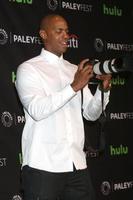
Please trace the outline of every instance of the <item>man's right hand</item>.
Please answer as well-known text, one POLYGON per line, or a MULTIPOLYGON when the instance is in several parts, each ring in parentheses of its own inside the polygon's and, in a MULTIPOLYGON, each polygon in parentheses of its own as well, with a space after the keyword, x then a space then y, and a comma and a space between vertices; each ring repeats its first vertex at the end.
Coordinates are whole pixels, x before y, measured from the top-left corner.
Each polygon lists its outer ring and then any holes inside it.
POLYGON ((89 61, 88 63, 89 59, 85 59, 83 60, 82 60, 78 66, 78 70, 77 71, 75 74, 73 82, 72 81, 71 86, 75 92, 76 92, 80 90, 86 86, 89 82, 90 78, 94 77, 93 76, 93 67, 90 63, 89 65, 89 61))

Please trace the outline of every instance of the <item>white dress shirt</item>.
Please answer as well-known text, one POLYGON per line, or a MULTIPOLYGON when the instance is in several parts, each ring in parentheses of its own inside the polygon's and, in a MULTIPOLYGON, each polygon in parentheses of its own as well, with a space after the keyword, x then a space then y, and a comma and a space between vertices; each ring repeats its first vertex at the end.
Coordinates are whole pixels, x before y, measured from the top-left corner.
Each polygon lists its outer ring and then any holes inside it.
MULTIPOLYGON (((41 54, 21 64, 18 68, 17 73, 16 86, 19 96, 24 108, 26 122, 23 130, 22 139, 23 166, 28 165, 31 167, 52 172, 64 172, 73 171, 73 162, 78 170, 86 168, 86 157, 83 151, 84 143, 84 129, 81 111, 81 92, 75 92, 70 85, 74 79, 74 75, 77 69, 77 66, 70 63, 63 58, 63 56, 59 57, 43 49, 42 48, 41 54)), ((101 105, 101 93, 98 88, 95 94, 93 97, 87 85, 83 91, 83 103, 84 115, 87 120, 96 120, 100 115, 102 110, 101 105)), ((104 94, 104 105, 106 106, 109 100, 109 93, 104 94)))

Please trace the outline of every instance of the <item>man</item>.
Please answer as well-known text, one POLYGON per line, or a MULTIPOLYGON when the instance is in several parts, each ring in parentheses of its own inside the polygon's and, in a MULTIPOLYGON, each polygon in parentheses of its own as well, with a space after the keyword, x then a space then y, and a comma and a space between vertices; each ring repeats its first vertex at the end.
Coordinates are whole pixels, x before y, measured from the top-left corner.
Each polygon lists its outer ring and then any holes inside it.
MULTIPOLYGON (((63 53, 65 53, 68 47, 69 34, 68 33, 68 26, 66 21, 62 16, 53 14, 46 16, 42 19, 39 32, 44 45, 40 55, 25 62, 20 65, 17 71, 16 87, 21 101, 23 105, 26 119, 22 137, 23 168, 22 175, 24 190, 24 200, 55 200, 58 198, 65 200, 91 200, 91 185, 87 168, 85 154, 83 150, 84 144, 84 127, 82 118, 81 107, 83 108, 83 115, 88 120, 94 120, 98 119, 102 111, 101 104, 101 94, 98 88, 94 96, 91 93, 88 87, 88 83, 93 74, 93 70, 90 64, 85 65, 88 59, 83 60, 78 66, 71 64, 63 58, 63 53), (81 106, 81 89, 83 89, 83 105, 81 106)), ((110 75, 103 76, 96 76, 103 81, 103 89, 110 90, 110 75)), ((106 92, 104 96, 104 108, 107 104, 109 99, 109 92, 106 92)))

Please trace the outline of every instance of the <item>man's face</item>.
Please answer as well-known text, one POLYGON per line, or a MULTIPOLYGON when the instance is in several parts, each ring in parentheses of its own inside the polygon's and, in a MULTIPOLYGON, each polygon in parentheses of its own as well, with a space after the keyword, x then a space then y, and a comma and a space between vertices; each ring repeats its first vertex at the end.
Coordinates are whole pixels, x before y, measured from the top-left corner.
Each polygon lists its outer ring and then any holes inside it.
POLYGON ((62 17, 58 16, 56 16, 48 21, 48 24, 45 30, 41 30, 43 35, 44 32, 44 38, 45 49, 53 53, 58 56, 59 56, 65 52, 67 50, 68 46, 68 41, 69 37, 68 32, 68 27, 67 23, 62 17))

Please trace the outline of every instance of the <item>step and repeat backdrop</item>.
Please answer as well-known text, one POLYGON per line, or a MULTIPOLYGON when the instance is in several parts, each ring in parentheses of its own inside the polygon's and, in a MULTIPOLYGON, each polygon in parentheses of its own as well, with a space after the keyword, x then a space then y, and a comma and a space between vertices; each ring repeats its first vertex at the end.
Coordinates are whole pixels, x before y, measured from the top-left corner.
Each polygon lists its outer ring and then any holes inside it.
MULTIPOLYGON (((129 0, 124 1, 118 0, 44 0, 1 0, 0 3, 0 200, 22 200, 21 183, 21 166, 22 162, 21 145, 21 136, 25 120, 24 114, 15 89, 16 71, 19 64, 28 59, 39 54, 42 47, 41 41, 38 34, 40 20, 44 14, 51 13, 58 13, 63 15, 67 20, 69 24, 70 30, 69 48, 65 56, 70 61, 77 64, 84 58, 92 58, 100 60, 101 62, 115 58, 122 57, 129 55, 133 56, 133 2, 129 0)), ((91 173, 92 180, 96 193, 96 200, 122 200, 131 199, 133 195, 133 161, 132 157, 133 149, 133 136, 132 132, 133 122, 133 95, 132 91, 133 79, 133 75, 131 71, 118 72, 112 75, 112 87, 110 101, 106 110, 106 121, 104 129, 105 139, 105 151, 101 154, 89 152, 87 154, 88 169, 91 173)), ((99 126, 98 122, 90 123, 85 122, 87 145, 96 148, 99 141, 99 126)), ((93 82, 89 86, 93 92, 96 86, 93 82)))

